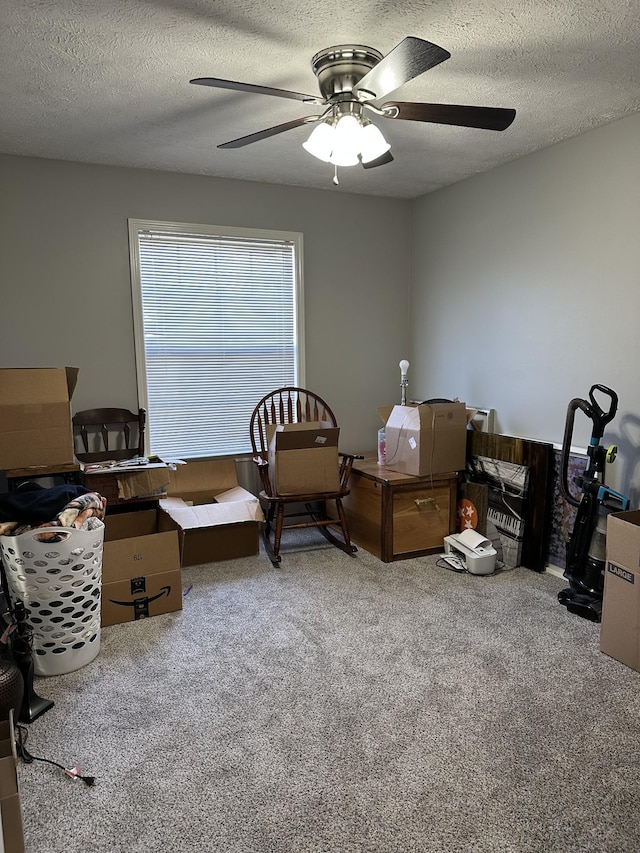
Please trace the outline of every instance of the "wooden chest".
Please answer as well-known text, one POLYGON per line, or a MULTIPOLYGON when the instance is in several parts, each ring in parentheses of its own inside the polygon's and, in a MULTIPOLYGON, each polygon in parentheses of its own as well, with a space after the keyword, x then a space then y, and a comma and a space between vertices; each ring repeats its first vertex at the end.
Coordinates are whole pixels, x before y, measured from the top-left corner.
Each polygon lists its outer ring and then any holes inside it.
POLYGON ((352 541, 385 562, 409 558, 442 551, 444 536, 455 532, 456 516, 457 472, 420 477, 413 477, 378 466, 376 457, 367 455, 364 460, 355 460, 350 481, 350 494, 343 500, 352 541))

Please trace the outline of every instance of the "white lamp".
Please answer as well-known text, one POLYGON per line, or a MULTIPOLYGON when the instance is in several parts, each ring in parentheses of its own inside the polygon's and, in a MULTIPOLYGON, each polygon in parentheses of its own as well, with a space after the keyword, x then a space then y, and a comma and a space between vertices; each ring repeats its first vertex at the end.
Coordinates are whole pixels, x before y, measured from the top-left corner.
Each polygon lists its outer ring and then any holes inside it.
POLYGON ((399 363, 401 374, 401 405, 406 405, 406 389, 408 385, 407 372, 410 366, 408 360, 402 359, 399 363))

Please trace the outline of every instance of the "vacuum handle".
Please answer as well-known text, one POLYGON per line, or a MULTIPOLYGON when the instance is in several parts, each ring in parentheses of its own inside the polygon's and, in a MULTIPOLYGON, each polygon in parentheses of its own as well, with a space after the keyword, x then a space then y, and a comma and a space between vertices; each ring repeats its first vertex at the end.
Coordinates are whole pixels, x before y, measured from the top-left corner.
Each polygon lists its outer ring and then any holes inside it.
POLYGON ((615 416, 618 404, 618 396, 613 390, 601 384, 594 384, 589 391, 589 398, 591 402, 591 410, 590 414, 594 425, 592 438, 598 439, 602 438, 604 432, 604 428, 615 416), (604 410, 596 399, 594 392, 597 391, 609 397, 610 401, 608 412, 604 410))

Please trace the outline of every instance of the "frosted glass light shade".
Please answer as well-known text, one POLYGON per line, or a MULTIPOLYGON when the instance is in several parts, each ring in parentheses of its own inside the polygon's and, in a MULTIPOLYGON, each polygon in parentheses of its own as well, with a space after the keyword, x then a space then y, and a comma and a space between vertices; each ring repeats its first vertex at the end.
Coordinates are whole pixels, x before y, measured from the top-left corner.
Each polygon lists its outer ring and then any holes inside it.
POLYGON ((322 122, 313 130, 307 141, 301 145, 306 151, 324 162, 329 162, 333 150, 336 131, 332 125, 322 122))
POLYGON ((330 158, 330 162, 338 166, 348 166, 357 165, 359 161, 358 156, 360 152, 360 141, 362 130, 360 123, 353 115, 347 115, 340 118, 336 126, 333 151, 330 158))
POLYGON ((368 124, 361 130, 360 137, 361 157, 362 163, 367 163, 377 159, 390 150, 391 146, 387 143, 379 129, 373 124, 368 124))

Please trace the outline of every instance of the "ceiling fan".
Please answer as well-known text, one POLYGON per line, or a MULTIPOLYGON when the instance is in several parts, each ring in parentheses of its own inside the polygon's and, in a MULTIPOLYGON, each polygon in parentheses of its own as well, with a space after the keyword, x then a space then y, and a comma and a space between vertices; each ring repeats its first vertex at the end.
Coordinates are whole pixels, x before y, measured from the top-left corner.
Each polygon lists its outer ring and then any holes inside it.
POLYGON ((313 55, 311 65, 319 83, 320 96, 307 94, 265 86, 207 77, 191 79, 189 83, 298 100, 304 103, 325 108, 321 113, 301 117, 218 145, 222 149, 239 148, 307 124, 316 124, 315 128, 303 147, 315 156, 336 166, 351 166, 359 163, 367 169, 393 161, 389 146, 378 127, 369 119, 369 114, 379 118, 424 122, 501 131, 509 127, 515 118, 515 109, 396 101, 378 102, 407 82, 451 57, 446 49, 417 37, 407 36, 386 55, 373 48, 361 45, 345 44, 327 48, 313 55))

